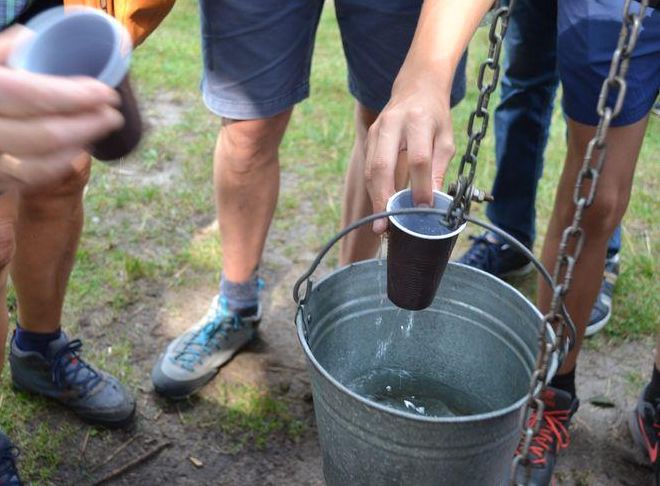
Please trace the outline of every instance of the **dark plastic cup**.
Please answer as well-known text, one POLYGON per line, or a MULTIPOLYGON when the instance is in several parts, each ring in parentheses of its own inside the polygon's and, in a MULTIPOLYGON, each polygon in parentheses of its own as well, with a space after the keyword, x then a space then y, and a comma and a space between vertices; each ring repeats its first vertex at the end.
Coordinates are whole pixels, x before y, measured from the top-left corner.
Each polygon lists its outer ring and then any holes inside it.
POLYGON ((10 56, 9 63, 11 67, 36 73, 60 76, 86 76, 94 78, 116 89, 121 97, 121 105, 119 109, 125 120, 124 126, 93 145, 90 150, 91 154, 99 160, 107 161, 121 158, 131 152, 138 144, 141 138, 143 129, 139 109, 128 78, 132 45, 129 34, 121 24, 110 16, 98 10, 82 7, 64 9, 60 8, 51 9, 37 16, 26 25, 34 34, 26 38, 10 56))
MULTIPOLYGON (((466 223, 453 230, 445 225, 441 216, 432 214, 410 214, 389 217, 388 253, 387 258, 387 286, 388 298, 398 307, 409 310, 421 310, 430 306, 434 298, 458 236, 465 227, 466 223)), ((411 190, 407 189, 394 194, 387 203, 387 211, 414 207, 411 190)), ((434 190, 434 208, 447 210, 452 200, 451 196, 434 190)))

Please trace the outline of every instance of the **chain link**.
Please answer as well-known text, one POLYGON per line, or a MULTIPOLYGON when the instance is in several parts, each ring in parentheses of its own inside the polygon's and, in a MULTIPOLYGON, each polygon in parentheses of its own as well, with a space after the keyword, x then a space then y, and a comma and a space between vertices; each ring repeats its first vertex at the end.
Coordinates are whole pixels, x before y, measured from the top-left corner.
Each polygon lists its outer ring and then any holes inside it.
POLYGON ((448 219, 453 226, 459 224, 462 214, 468 214, 474 191, 473 184, 480 145, 487 132, 489 121, 489 114, 488 107, 491 94, 497 89, 500 73, 500 61, 503 39, 508 28, 509 12, 516 0, 510 0, 508 5, 498 6, 493 12, 493 17, 489 32, 489 49, 487 58, 481 65, 478 74, 477 85, 479 92, 476 108, 470 115, 467 128, 468 141, 458 169, 458 176, 452 191, 454 198, 448 212, 448 219))
POLYGON ((569 291, 574 269, 584 245, 585 234, 581 226, 584 210, 592 205, 596 196, 598 181, 605 162, 607 145, 606 138, 611 121, 620 113, 625 98, 627 85, 625 79, 629 64, 630 57, 637 41, 648 0, 642 0, 638 14, 630 11, 631 0, 626 0, 624 5, 623 22, 616 49, 613 54, 609 73, 603 84, 598 98, 597 111, 600 118, 595 135, 587 147, 582 166, 577 179, 573 197, 575 211, 571 225, 564 230, 559 247, 553 278, 555 284, 549 312, 544 317, 544 323, 540 337, 540 351, 530 385, 529 397, 523 418, 524 430, 521 439, 519 450, 514 458, 512 469, 514 485, 516 480, 515 476, 518 465, 525 467, 525 484, 529 483, 532 471, 531 467, 530 448, 533 438, 537 434, 542 420, 535 420, 533 427, 530 420, 534 412, 541 418, 544 410, 542 395, 546 382, 551 356, 559 350, 565 349, 566 325, 561 312, 564 298, 569 291), (548 343, 546 337, 548 328, 557 330, 555 343, 548 343), (611 93, 617 93, 613 106, 607 105, 611 93))

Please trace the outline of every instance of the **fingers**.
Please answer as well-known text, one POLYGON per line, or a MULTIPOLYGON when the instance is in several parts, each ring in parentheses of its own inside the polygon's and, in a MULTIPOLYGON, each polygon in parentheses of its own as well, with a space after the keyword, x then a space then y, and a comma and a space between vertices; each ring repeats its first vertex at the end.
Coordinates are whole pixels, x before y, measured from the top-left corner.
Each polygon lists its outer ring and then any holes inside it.
POLYGON ((90 144, 122 126, 124 122, 121 114, 114 109, 106 106, 100 109, 83 113, 73 116, 50 116, 38 118, 20 119, 0 118, 0 151, 19 157, 26 154, 33 155, 39 155, 74 147, 79 148, 90 144))
POLYGON ((4 64, 12 51, 25 37, 31 35, 31 30, 19 25, 15 25, 5 30, 4 30, 0 36, 0 65, 4 64))
MULTIPOLYGON (((401 145, 401 126, 399 121, 389 114, 383 114, 372 126, 369 130, 367 145, 367 154, 365 166, 365 177, 367 184, 367 189, 371 198, 374 212, 381 212, 385 210, 388 199, 395 191, 395 185, 394 176, 397 159, 401 145)), ((383 233, 387 228, 387 219, 381 219, 374 222, 373 231, 377 234, 383 233)))
POLYGON ((455 147, 453 141, 453 135, 451 130, 446 130, 439 133, 435 138, 433 149, 432 162, 432 182, 434 190, 442 191, 444 181, 444 177, 449 164, 455 153, 455 147))
POLYGON ((413 202, 415 206, 432 206, 433 201, 432 170, 433 144, 435 132, 434 124, 432 119, 421 119, 411 121, 406 128, 406 135, 407 157, 410 177, 413 202))
POLYGON ((115 90, 91 78, 66 78, 33 74, 26 72, 0 68, 0 116, 19 117, 24 118, 36 116, 76 113, 95 109, 104 105, 118 106, 121 99, 115 90))

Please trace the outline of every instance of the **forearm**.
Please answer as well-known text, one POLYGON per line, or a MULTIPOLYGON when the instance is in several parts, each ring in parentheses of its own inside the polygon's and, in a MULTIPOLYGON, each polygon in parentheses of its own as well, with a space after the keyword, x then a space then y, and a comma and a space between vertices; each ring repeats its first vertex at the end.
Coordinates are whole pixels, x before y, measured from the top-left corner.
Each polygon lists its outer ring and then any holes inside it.
POLYGON ((444 92, 449 93, 454 73, 459 61, 481 20, 493 4, 493 0, 425 0, 412 44, 400 73, 398 77, 404 77, 410 73, 430 75, 439 83, 444 92))

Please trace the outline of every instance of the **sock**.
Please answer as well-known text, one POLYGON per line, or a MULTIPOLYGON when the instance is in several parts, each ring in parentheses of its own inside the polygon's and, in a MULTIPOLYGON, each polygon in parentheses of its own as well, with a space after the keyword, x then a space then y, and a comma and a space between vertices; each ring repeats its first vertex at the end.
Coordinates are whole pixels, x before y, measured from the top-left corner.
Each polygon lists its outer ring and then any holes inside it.
POLYGON ((646 400, 652 402, 660 403, 660 372, 654 364, 652 378, 650 383, 647 388, 646 393, 646 400))
POLYGON ((59 327, 56 331, 49 333, 32 332, 23 329, 17 324, 15 335, 15 343, 20 350, 27 351, 31 351, 38 352, 44 356, 46 356, 48 351, 48 347, 51 342, 57 339, 61 336, 61 330, 59 327))
POLYGON ((220 293, 226 300, 230 310, 238 312, 252 308, 256 308, 259 302, 258 298, 259 288, 257 273, 255 271, 248 281, 239 283, 229 281, 223 274, 220 284, 220 293))
POLYGON ((551 386, 558 389, 570 393, 572 397, 576 397, 575 378, 575 374, 576 368, 573 368, 573 370, 565 374, 557 375, 551 380, 550 385, 551 386))

